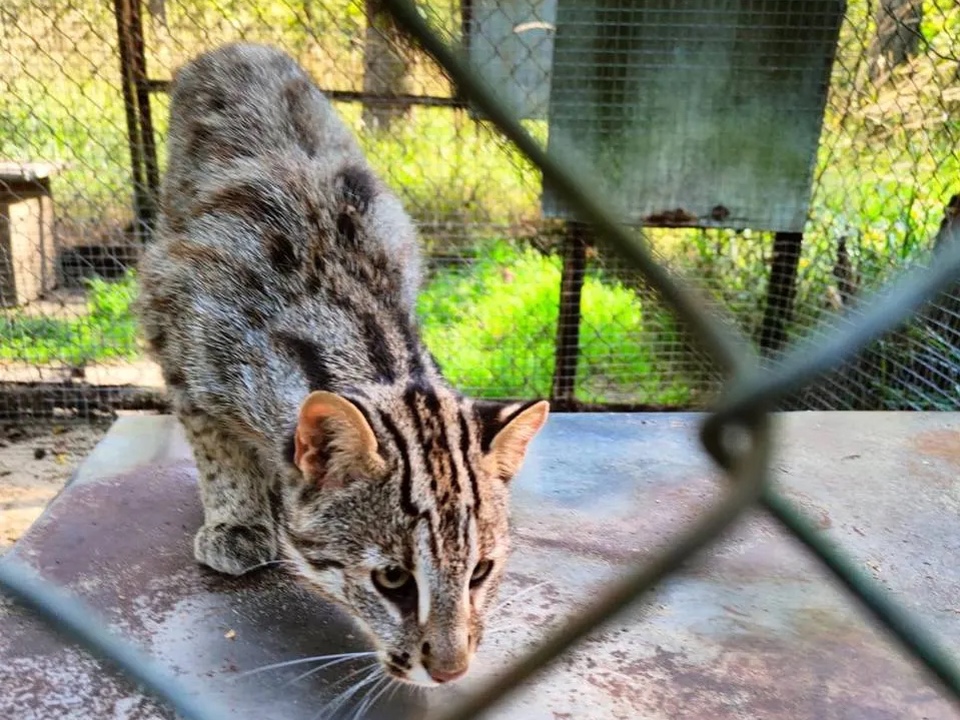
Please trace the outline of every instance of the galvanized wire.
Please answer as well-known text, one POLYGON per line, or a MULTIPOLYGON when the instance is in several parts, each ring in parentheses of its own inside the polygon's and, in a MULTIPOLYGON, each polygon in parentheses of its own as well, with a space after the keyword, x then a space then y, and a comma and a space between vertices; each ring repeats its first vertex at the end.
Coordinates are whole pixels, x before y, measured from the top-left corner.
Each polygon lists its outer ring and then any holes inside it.
POLYGON ((612 622, 667 576, 677 571, 698 552, 713 542, 751 506, 766 483, 771 439, 768 419, 764 416, 751 428, 748 451, 734 463, 739 475, 737 483, 718 506, 703 515, 693 527, 685 532, 653 559, 639 566, 605 591, 600 599, 572 618, 562 628, 544 641, 534 650, 512 665, 499 677, 491 681, 459 706, 440 716, 439 720, 468 720, 478 717, 495 705, 501 703, 528 681, 546 669, 566 651, 606 624, 612 622))
POLYGON ((555 155, 547 152, 522 126, 475 71, 436 34, 431 32, 425 21, 414 5, 385 0, 385 4, 398 20, 451 77, 463 96, 470 98, 524 154, 542 170, 545 180, 555 185, 555 190, 574 206, 583 221, 591 224, 609 245, 621 253, 641 272, 647 281, 691 328, 696 338, 727 373, 737 373, 746 370, 749 365, 749 346, 737 340, 724 325, 711 321, 706 300, 695 295, 689 288, 678 282, 661 264, 657 263, 649 249, 615 220, 616 215, 595 193, 592 184, 576 179, 578 175, 592 174, 587 167, 569 168, 555 155))
MULTIPOLYGON (((428 60, 392 29, 371 21, 372 0, 117 0, 109 4, 91 0, 8 0, 0 4, 0 161, 57 164, 44 205, 56 217, 36 227, 43 239, 22 233, 12 278, 45 294, 12 303, 10 281, 0 284, 0 417, 75 416, 84 419, 122 409, 163 406, 160 371, 141 354, 129 315, 105 328, 99 302, 82 287, 92 277, 117 279, 137 262, 141 226, 129 205, 144 205, 165 159, 167 89, 174 69, 203 50, 241 38, 287 49, 311 73, 364 143, 383 151, 367 153, 421 228, 429 267, 444 282, 492 257, 490 246, 501 242, 514 253, 501 263, 508 275, 532 245, 538 252, 537 280, 565 260, 549 195, 533 165, 494 135, 428 60), (127 156, 158 151, 134 173, 127 156), (377 114, 394 120, 387 131, 373 131, 377 114), (116 25, 111 7, 128 19, 116 25)), ((944 1, 850 0, 846 8, 823 118, 806 224, 788 284, 770 269, 779 244, 760 222, 750 230, 649 228, 648 247, 669 268, 680 268, 767 355, 800 337, 817 344, 822 319, 840 316, 896 272, 926 257, 941 208, 958 188, 960 81, 956 74, 960 5, 944 1), (894 6, 908 14, 901 27, 892 21, 894 6)), ((418 3, 446 36, 464 36, 473 63, 521 108, 535 135, 553 143, 599 104, 615 114, 649 110, 655 119, 676 115, 679 126, 702 113, 651 86, 642 106, 625 88, 683 70, 707 78, 717 65, 691 58, 701 37, 705 56, 716 56, 729 32, 752 35, 770 21, 823 26, 818 10, 841 2, 756 2, 742 18, 724 3, 603 3, 593 23, 590 3, 567 4, 543 29, 526 22, 554 12, 557 3, 431 0, 418 3), (610 32, 611 18, 622 19, 624 51, 572 58, 568 39, 610 32), (568 88, 571 74, 594 83, 586 103, 568 88), (620 78, 601 104, 595 70, 620 78)), ((623 315, 608 317, 574 298, 560 306, 545 293, 526 303, 530 324, 509 338, 498 337, 497 308, 472 306, 451 331, 434 307, 423 315, 425 336, 454 383, 466 393, 503 398, 552 396, 574 407, 602 405, 638 409, 704 409, 721 389, 725 371, 678 332, 662 303, 632 268, 599 244, 588 247, 587 282, 628 299, 623 315), (567 330, 578 318, 582 342, 557 351, 556 317, 567 330)), ((951 369, 960 362, 960 291, 954 290, 885 343, 873 343, 851 364, 786 402, 784 409, 957 409, 959 400, 951 369)), ((715 183, 718 200, 730 191, 731 178, 682 156, 664 164, 666 176, 715 183)), ((746 59, 755 43, 736 45, 730 78, 742 87, 757 73, 746 59)), ((789 41, 777 53, 789 65, 811 51, 810 44, 789 41)), ((747 150, 794 147, 773 133, 747 150)), ((489 274, 475 284, 490 297, 512 282, 491 282, 489 274)), ((702 135, 666 132, 681 145, 702 146, 702 135)), ((656 137, 660 122, 632 136, 656 137)), ((711 123, 706 135, 724 137, 720 123, 711 123)))
MULTIPOLYGON (((712 447, 724 424, 746 413, 773 410, 782 399, 855 356, 862 347, 899 325, 926 302, 956 283, 960 277, 960 232, 951 228, 946 234, 944 248, 936 263, 930 268, 913 270, 894 286, 867 299, 864 303, 868 309, 850 322, 839 325, 824 323, 824 328, 790 349, 775 368, 760 373, 747 375, 734 381, 722 399, 714 415, 704 425, 703 440, 712 447)), ((724 465, 722 457, 715 455, 724 465)))
POLYGON ((913 616, 891 598, 879 585, 860 570, 855 563, 849 560, 839 545, 829 539, 787 499, 768 486, 763 493, 762 504, 780 524, 807 547, 845 588, 857 599, 863 608, 886 628, 905 650, 912 654, 951 691, 954 703, 960 706, 960 664, 947 648, 913 616))
MULTIPOLYGON (((701 437, 707 449, 733 480, 724 499, 660 555, 626 575, 599 600, 533 652, 509 669, 505 677, 489 684, 467 702, 443 716, 443 720, 472 719, 502 700, 605 622, 609 622, 658 582, 713 541, 756 500, 807 546, 879 621, 960 700, 960 672, 955 661, 916 621, 864 575, 791 504, 766 483, 771 445, 770 416, 777 401, 836 367, 881 334, 897 326, 925 302, 957 280, 960 263, 960 241, 948 242, 933 269, 912 273, 846 327, 824 331, 790 350, 778 368, 760 371, 749 343, 735 335, 709 311, 709 305, 657 262, 649 249, 615 221, 611 209, 592 191, 583 168, 572 167, 568 160, 546 151, 522 127, 460 55, 440 39, 407 0, 383 0, 398 22, 450 75, 463 95, 470 98, 542 171, 544 177, 594 229, 598 240, 625 257, 688 325, 694 337, 730 377, 730 390, 721 400, 716 411, 704 424, 701 437), (746 446, 728 444, 728 433, 738 428, 746 432, 746 446)), ((32 578, 8 559, 0 564, 0 587, 55 628, 118 667, 187 718, 214 718, 219 714, 162 673, 140 653, 113 637, 100 622, 93 623, 84 606, 32 578)))

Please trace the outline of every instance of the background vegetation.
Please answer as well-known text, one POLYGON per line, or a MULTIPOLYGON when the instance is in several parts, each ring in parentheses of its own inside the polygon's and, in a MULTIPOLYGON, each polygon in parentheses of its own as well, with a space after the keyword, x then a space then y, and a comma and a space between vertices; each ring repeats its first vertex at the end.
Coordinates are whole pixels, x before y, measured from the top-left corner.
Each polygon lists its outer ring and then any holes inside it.
MULTIPOLYGON (((886 281, 904 266, 925 260, 949 195, 960 191, 960 78, 960 6, 953 0, 849 0, 819 151, 815 187, 800 265, 793 336, 807 332, 817 320, 837 313, 855 296, 886 281), (917 21, 900 58, 881 45, 884 6, 917 21), (843 277, 838 277, 838 247, 848 254, 843 277)), ((435 267, 420 303, 426 340, 453 380, 467 390, 494 397, 549 394, 558 311, 559 263, 555 229, 540 220, 538 172, 484 124, 462 110, 412 107, 381 133, 364 131, 369 121, 358 104, 339 106, 377 167, 404 198, 422 228, 435 267)), ((57 161, 64 165, 55 182, 59 240, 65 245, 127 242, 132 196, 112 5, 94 0, 6 0, 0 8, 0 159, 57 161)), ((577 393, 580 400, 675 405, 698 405, 713 386, 713 370, 688 353, 689 346, 652 295, 613 261, 594 253, 585 287, 577 393)), ((362 89, 367 18, 363 2, 352 0, 151 0, 145 22, 148 71, 153 78, 168 78, 172 69, 201 50, 238 37, 279 43, 303 59, 325 89, 362 89)), ((0 323, 0 360, 73 364, 137 356, 135 333, 126 304, 134 289, 130 278, 113 286, 100 281, 91 284, 85 315, 48 319, 13 311, 0 323)), ((756 334, 763 312, 772 238, 747 231, 649 231, 648 238, 665 262, 700 283, 747 333, 756 334)), ((409 51, 403 55, 406 89, 411 93, 448 94, 448 82, 423 58, 409 51)), ((433 0, 424 5, 451 33, 459 24, 456 2, 433 0)), ((152 100, 162 159, 167 96, 157 93, 152 100)), ((902 363, 903 345, 886 349, 888 362, 902 363)), ((545 139, 546 127, 530 122, 530 129, 545 139)), ((912 344, 933 342, 922 334, 912 344)))

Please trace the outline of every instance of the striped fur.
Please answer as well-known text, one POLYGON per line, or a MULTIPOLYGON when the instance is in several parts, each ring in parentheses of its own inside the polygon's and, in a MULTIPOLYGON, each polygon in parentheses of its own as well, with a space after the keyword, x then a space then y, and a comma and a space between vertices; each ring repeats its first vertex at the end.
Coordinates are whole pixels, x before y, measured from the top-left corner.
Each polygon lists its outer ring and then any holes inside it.
POLYGON ((307 75, 286 54, 261 46, 235 43, 198 57, 178 72, 173 86, 168 163, 158 235, 141 263, 138 311, 150 351, 162 368, 171 400, 193 446, 206 521, 195 537, 195 557, 216 570, 236 575, 283 554, 307 583, 348 608, 378 648, 385 668, 399 678, 428 685, 455 678, 466 667, 482 636, 485 614, 496 591, 509 550, 508 480, 518 471, 528 444, 547 418, 546 402, 510 405, 474 401, 453 390, 420 340, 413 309, 420 281, 420 260, 414 228, 396 196, 372 171, 351 134, 307 75), (398 589, 387 586, 407 573, 411 579, 398 589))

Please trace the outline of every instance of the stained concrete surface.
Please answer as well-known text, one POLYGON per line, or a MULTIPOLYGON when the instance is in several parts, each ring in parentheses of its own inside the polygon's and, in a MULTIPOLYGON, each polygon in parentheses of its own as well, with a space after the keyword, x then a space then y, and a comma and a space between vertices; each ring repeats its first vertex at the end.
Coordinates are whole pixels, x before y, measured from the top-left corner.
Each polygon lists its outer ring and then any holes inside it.
MULTIPOLYGON (((923 673, 865 619, 815 562, 771 520, 754 512, 679 575, 662 584, 642 605, 603 629, 513 699, 486 717, 525 720, 788 718, 818 720, 956 718, 960 715, 923 673)), ((361 663, 345 663, 292 683, 309 665, 243 676, 249 669, 298 657, 366 649, 362 638, 341 611, 297 587, 281 570, 267 569, 238 580, 220 577, 193 564, 189 544, 201 517, 192 460, 177 423, 166 417, 130 417, 118 422, 53 505, 8 556, 28 563, 50 580, 63 584, 96 607, 117 631, 140 643, 194 692, 204 692, 224 706, 226 718, 313 720, 328 699, 356 681, 361 663)), ((700 416, 690 414, 558 415, 553 415, 514 486, 515 549, 501 599, 517 598, 497 613, 468 681, 449 690, 384 695, 367 718, 421 718, 500 670, 548 631, 558 627, 630 563, 651 556, 721 495, 724 485, 695 439, 700 416)), ((780 416, 774 476, 783 491, 951 648, 960 642, 960 414, 802 413, 780 416)), ((0 718, 164 718, 162 711, 78 649, 69 648, 24 611, 0 603, 0 718)))

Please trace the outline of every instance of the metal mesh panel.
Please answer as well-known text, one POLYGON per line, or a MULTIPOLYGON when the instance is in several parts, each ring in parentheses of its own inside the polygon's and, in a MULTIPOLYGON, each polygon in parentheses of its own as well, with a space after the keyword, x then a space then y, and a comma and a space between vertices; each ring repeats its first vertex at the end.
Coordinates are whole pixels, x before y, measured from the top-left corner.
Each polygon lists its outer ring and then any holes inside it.
MULTIPOLYGON (((335 98, 375 165, 402 197, 421 228, 432 271, 421 304, 426 338, 455 382, 468 392, 493 397, 550 396, 563 406, 703 407, 716 388, 716 368, 695 355, 656 297, 588 236, 573 243, 568 218, 535 167, 493 132, 483 113, 457 96, 444 74, 400 32, 379 2, 347 0, 171 0, 61 3, 15 0, 0 8, 0 152, 13 239, 7 241, 0 363, 0 414, 86 415, 139 405, 163 407, 160 375, 141 352, 127 307, 134 287, 128 276, 154 219, 157 183, 164 166, 168 81, 174 69, 200 51, 240 38, 277 44, 293 53, 335 98), (32 198, 22 187, 40 166, 47 192, 32 198), (563 278, 579 273, 580 281, 561 289, 563 278)), ((631 221, 646 224, 644 234, 663 262, 696 278, 741 329, 771 356, 826 317, 843 315, 898 270, 927 260, 960 170, 956 139, 960 89, 956 71, 960 13, 954 3, 895 0, 847 3, 820 126, 816 69, 828 67, 833 3, 700 1, 677 8, 674 3, 446 2, 421 3, 422 10, 447 37, 468 44, 468 56, 537 137, 595 162, 599 142, 608 161, 603 177, 621 190, 617 204, 631 221), (802 162, 809 143, 817 145, 812 169, 802 162)), ((955 296, 945 295, 936 311, 787 404, 789 408, 955 408, 958 317, 955 296)))
MULTIPOLYGON (((800 232, 803 228, 809 191, 809 182, 840 11, 837 2, 775 2, 702 0, 678 5, 670 2, 561 4, 558 14, 550 108, 550 144, 566 155, 576 148, 604 173, 598 176, 628 222, 655 225, 707 225, 800 232)), ((549 191, 544 199, 548 214, 558 213, 557 201, 549 191)))

